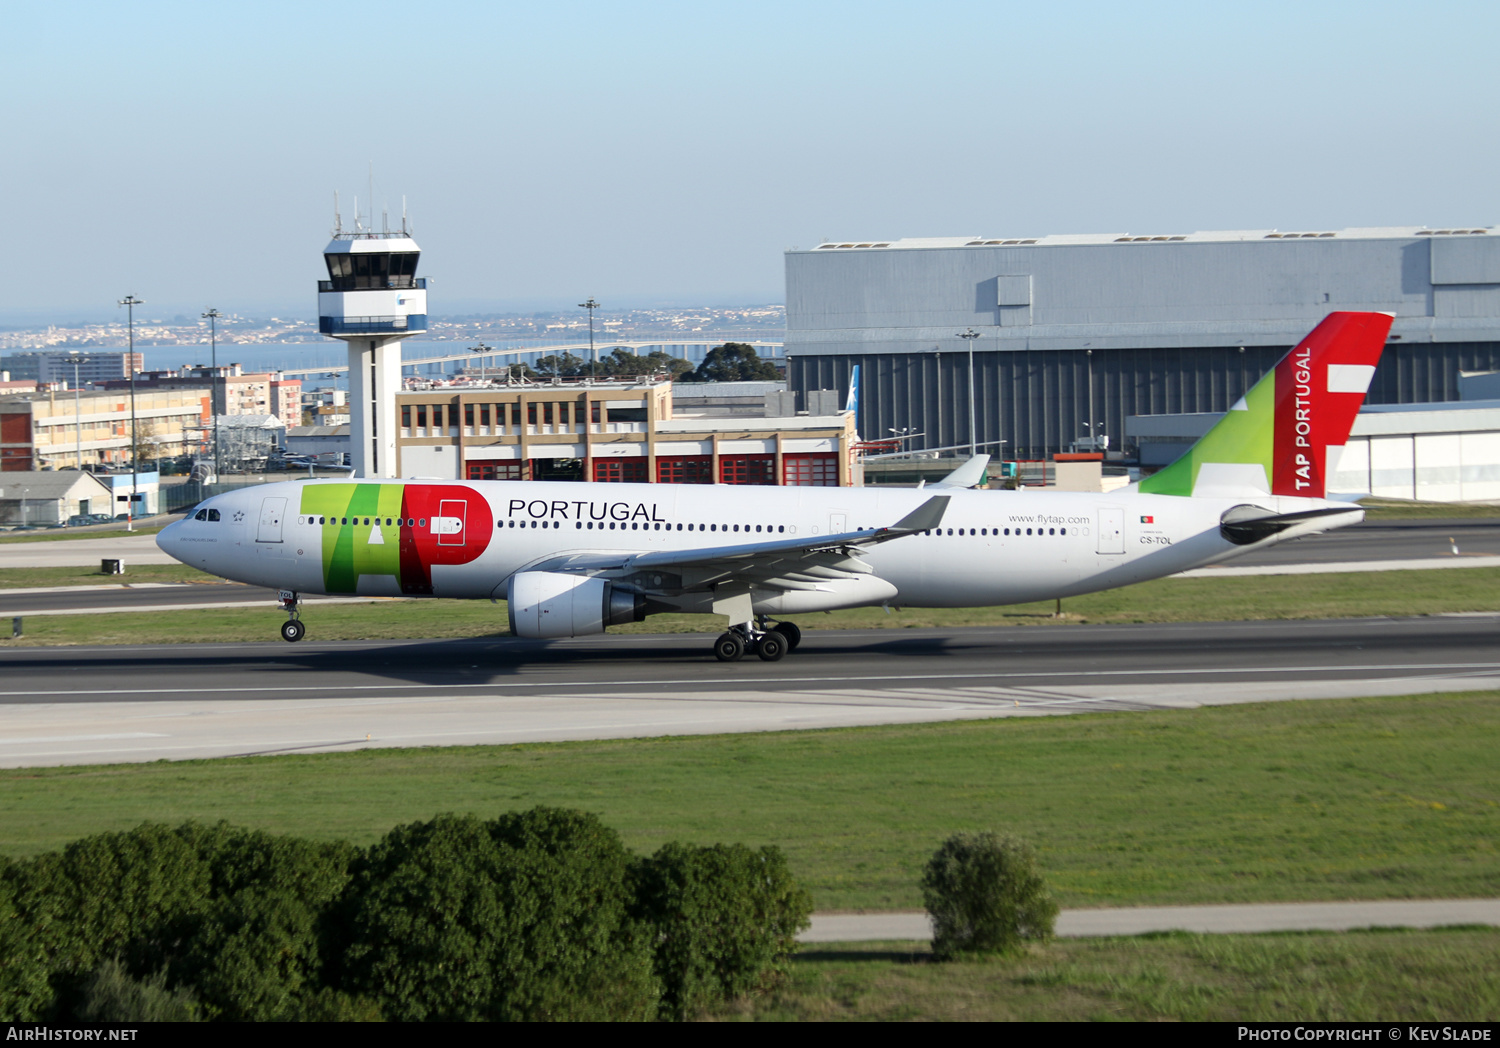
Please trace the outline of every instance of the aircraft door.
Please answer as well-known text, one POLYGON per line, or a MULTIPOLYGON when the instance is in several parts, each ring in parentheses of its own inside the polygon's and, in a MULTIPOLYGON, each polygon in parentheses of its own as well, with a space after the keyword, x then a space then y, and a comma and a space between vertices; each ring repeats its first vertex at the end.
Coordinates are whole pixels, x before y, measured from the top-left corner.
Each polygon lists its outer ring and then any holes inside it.
POLYGON ((268 497, 263 499, 259 520, 256 541, 262 543, 279 543, 283 541, 283 532, 282 527, 287 499, 283 497, 268 497))
POLYGON ((438 536, 438 544, 442 546, 464 546, 466 539, 466 514, 467 504, 466 500, 440 500, 439 514, 432 522, 432 532, 438 536))
POLYGON ((848 530, 846 513, 831 513, 829 523, 829 534, 835 535, 847 532, 848 530))
POLYGON ((1098 540, 1097 553, 1104 555, 1116 555, 1125 553, 1125 545, 1123 529, 1124 509, 1117 507, 1098 507, 1098 540))

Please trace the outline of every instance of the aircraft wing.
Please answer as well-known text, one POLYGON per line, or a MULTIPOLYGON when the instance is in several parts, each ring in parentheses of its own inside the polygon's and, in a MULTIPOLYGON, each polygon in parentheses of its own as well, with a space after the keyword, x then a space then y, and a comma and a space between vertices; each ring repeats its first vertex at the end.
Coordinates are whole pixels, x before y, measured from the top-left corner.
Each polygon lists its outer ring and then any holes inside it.
POLYGON ((985 479, 985 469, 992 456, 986 454, 972 456, 963 465, 929 487, 936 488, 962 489, 975 487, 985 479))
POLYGON ((943 495, 931 497, 891 526, 829 535, 817 535, 768 541, 677 550, 606 554, 568 554, 531 566, 531 570, 578 572, 628 580, 640 579, 643 574, 671 573, 678 589, 699 589, 731 581, 752 582, 784 589, 816 588, 822 582, 868 573, 871 569, 856 557, 857 550, 938 527, 945 513, 951 496, 943 495))

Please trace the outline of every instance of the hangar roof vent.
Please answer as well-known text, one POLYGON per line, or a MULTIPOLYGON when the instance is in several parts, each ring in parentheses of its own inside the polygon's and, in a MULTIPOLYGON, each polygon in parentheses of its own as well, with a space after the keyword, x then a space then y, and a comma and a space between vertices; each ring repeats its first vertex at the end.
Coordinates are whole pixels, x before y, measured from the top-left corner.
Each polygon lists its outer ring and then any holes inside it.
POLYGON ((1418 236, 1474 235, 1482 235, 1488 232, 1484 229, 1474 229, 1430 230, 1423 229, 1416 232, 1418 236))
POLYGON ((1331 238, 1337 235, 1333 232, 1273 232, 1265 235, 1264 239, 1287 239, 1310 238, 1331 238))

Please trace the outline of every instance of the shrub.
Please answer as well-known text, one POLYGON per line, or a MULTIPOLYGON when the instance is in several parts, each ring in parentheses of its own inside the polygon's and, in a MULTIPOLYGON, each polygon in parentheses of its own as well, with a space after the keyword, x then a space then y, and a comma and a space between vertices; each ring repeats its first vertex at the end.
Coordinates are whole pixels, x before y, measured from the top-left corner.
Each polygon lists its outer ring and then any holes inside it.
POLYGON ((45 947, 40 941, 36 926, 17 906, 11 864, 0 859, 0 1022, 34 1022, 44 1018, 55 996, 49 981, 50 968, 45 947))
POLYGON ((292 1020, 304 1010, 304 999, 317 993, 323 978, 324 935, 321 928, 325 911, 347 884, 356 849, 344 842, 328 844, 218 824, 214 826, 187 824, 176 831, 200 856, 209 871, 209 893, 200 910, 181 923, 181 947, 170 966, 175 983, 193 986, 209 1018, 237 1021, 292 1020))
POLYGON ((573 811, 539 808, 489 821, 451 815, 394 829, 372 848, 349 885, 345 990, 369 998, 393 1021, 447 1020, 646 1019, 656 1015, 657 993, 647 939, 627 914, 628 854, 616 834, 593 816, 573 811))
POLYGON ((16 909, 36 933, 35 943, 45 957, 56 999, 52 1004, 53 1014, 70 1015, 82 1004, 84 990, 96 970, 108 959, 117 959, 129 973, 160 972, 175 943, 182 920, 205 903, 209 872, 192 848, 167 826, 146 823, 132 830, 100 834, 70 843, 60 852, 48 853, 12 867, 16 909))
POLYGON ((784 971, 798 931, 807 926, 812 898, 795 884, 780 850, 770 846, 755 851, 743 845, 695 846, 671 842, 637 866, 636 912, 655 932, 655 969, 663 987, 662 1012, 667 1018, 688 1018, 707 1006, 761 989, 784 971))
POLYGON ((24 946, 15 967, 0 961, 0 1003, 5 1015, 66 1018, 105 1000, 110 1008, 146 1007, 172 987, 190 987, 207 1017, 268 1018, 285 1013, 298 993, 313 990, 320 968, 317 916, 345 885, 355 849, 349 844, 322 844, 219 824, 209 827, 191 823, 175 828, 149 823, 128 831, 96 835, 4 870, 0 902, 0 938, 8 934, 24 946), (38 1003, 31 971, 44 970, 49 984, 45 1003, 38 1003))
POLYGON ((940 961, 963 955, 1002 954, 1020 949, 1026 940, 1051 937, 1058 909, 1040 874, 1036 853, 1029 844, 1017 838, 989 833, 958 834, 946 840, 928 863, 922 881, 924 901, 934 926, 933 953, 940 961))
POLYGON ((139 980, 133 979, 117 958, 103 963, 92 975, 85 987, 83 1001, 78 1010, 78 1019, 93 1023, 183 1022, 200 1021, 199 1011, 190 991, 184 989, 170 990, 164 972, 139 980))

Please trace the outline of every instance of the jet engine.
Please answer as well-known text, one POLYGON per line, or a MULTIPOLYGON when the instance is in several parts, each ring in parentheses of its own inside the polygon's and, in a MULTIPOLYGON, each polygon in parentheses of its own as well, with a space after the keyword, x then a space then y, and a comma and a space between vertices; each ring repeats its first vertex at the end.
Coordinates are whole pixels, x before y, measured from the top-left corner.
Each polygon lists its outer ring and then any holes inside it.
POLYGON ((553 572, 531 571, 515 574, 508 583, 507 594, 510 629, 514 635, 530 639, 541 639, 582 636, 600 633, 608 626, 641 621, 645 618, 645 600, 638 594, 617 588, 613 582, 600 578, 553 572))

